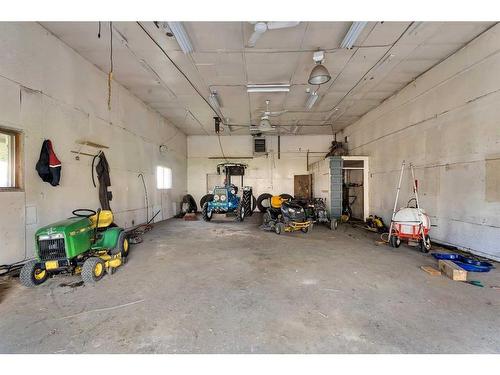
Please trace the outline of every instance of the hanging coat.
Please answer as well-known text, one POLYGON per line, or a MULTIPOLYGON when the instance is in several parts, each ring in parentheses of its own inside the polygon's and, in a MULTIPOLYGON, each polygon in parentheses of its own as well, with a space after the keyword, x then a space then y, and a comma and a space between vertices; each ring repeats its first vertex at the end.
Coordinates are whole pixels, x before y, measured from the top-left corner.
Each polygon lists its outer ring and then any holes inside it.
POLYGON ((44 182, 48 182, 53 186, 59 185, 61 174, 61 163, 53 151, 52 144, 50 140, 45 140, 42 145, 39 159, 36 165, 36 169, 39 175, 44 182))
MULTIPOLYGON (((96 157, 99 157, 99 161, 95 167, 99 183, 99 198, 102 210, 111 210, 109 203, 112 199, 112 192, 107 190, 109 186, 111 186, 109 171, 109 165, 105 156, 104 152, 100 152, 100 154, 96 157)), ((92 163, 94 165, 95 158, 92 163)), ((92 178, 93 176, 93 170, 92 172, 92 178)), ((95 187, 95 181, 94 184, 95 187)))

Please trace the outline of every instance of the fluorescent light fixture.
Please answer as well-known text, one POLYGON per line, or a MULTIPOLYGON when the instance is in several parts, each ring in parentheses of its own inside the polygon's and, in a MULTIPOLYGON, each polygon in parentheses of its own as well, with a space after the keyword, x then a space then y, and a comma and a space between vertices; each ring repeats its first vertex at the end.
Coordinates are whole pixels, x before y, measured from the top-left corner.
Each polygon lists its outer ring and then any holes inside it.
POLYGON ((211 105, 217 109, 219 111, 222 106, 219 96, 217 93, 218 92, 212 91, 208 99, 211 105))
POLYGON ((182 22, 167 22, 170 29, 174 35, 180 47, 185 54, 188 54, 194 51, 189 37, 183 26, 182 22))
POLYGON ((319 96, 316 91, 309 93, 309 95, 305 105, 308 110, 312 109, 312 108, 318 99, 319 97, 319 96))
POLYGON ((342 42, 340 47, 342 48, 351 49, 356 41, 363 30, 367 23, 366 21, 355 21, 357 22, 353 22, 350 28, 344 38, 342 42))
POLYGON ((290 90, 290 84, 248 84, 247 87, 247 91, 248 93, 269 92, 289 92, 290 90))

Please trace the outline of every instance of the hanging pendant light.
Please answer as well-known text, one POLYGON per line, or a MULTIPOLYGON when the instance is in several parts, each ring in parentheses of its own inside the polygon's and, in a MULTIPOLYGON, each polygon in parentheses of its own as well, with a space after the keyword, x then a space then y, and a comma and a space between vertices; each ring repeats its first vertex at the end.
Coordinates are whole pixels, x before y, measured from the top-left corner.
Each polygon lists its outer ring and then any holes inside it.
POLYGON ((323 84, 327 82, 331 79, 331 77, 326 67, 325 67, 320 63, 315 66, 311 72, 308 81, 309 84, 314 85, 319 85, 323 84))
POLYGON ((324 51, 318 51, 314 53, 313 58, 316 64, 312 70, 308 79, 308 83, 312 85, 319 85, 323 84, 327 82, 332 78, 326 67, 322 63, 324 59, 324 51))

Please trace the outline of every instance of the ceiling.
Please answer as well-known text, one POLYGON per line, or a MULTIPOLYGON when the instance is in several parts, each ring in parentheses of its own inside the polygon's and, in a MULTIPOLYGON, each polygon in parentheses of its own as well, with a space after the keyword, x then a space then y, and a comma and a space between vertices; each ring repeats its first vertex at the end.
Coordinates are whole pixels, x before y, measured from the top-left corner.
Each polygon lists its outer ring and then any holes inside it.
MULTIPOLYGON (((493 25, 488 22, 368 22, 351 50, 341 49, 340 45, 351 24, 350 22, 302 22, 293 28, 269 30, 259 39, 253 48, 245 47, 254 27, 250 22, 182 22, 193 45, 193 52, 187 55, 182 52, 176 40, 152 22, 114 22, 112 26, 114 67, 113 78, 187 134, 214 134, 213 111, 206 100, 212 90, 216 90, 222 103, 221 113, 226 124, 224 134, 249 134, 249 124, 257 124, 266 106, 265 100, 270 100, 270 111, 288 111, 270 119, 279 134, 330 134, 349 125, 433 66, 446 58, 493 25), (320 49, 325 51, 325 65, 333 78, 319 88, 319 99, 311 110, 306 109, 307 89, 317 89, 307 83, 309 74, 314 65, 313 52, 320 49), (246 84, 290 83, 289 93, 247 93, 246 84)), ((101 22, 101 37, 98 39, 98 22, 42 22, 44 27, 104 72, 109 71, 110 37, 110 22, 101 22)))

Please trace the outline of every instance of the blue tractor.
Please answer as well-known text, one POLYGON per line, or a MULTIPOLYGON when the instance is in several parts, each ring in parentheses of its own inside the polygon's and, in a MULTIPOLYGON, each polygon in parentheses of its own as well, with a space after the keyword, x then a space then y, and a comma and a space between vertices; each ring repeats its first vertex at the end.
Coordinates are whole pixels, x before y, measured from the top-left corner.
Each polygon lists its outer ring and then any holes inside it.
POLYGON ((243 221, 245 217, 251 215, 255 206, 255 200, 253 197, 251 187, 243 187, 243 177, 247 165, 238 163, 221 163, 217 165, 217 174, 225 174, 224 186, 215 186, 212 194, 208 194, 202 198, 202 216, 205 221, 210 221, 214 214, 228 214, 235 213, 237 221, 243 221), (238 187, 231 182, 231 176, 241 176, 242 193, 240 197, 238 194, 238 187))

